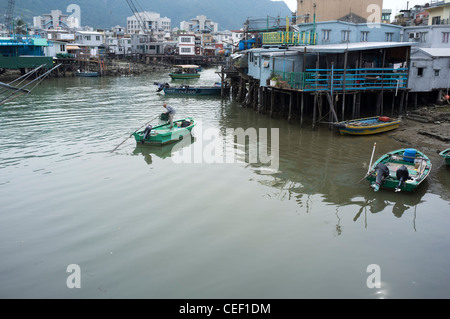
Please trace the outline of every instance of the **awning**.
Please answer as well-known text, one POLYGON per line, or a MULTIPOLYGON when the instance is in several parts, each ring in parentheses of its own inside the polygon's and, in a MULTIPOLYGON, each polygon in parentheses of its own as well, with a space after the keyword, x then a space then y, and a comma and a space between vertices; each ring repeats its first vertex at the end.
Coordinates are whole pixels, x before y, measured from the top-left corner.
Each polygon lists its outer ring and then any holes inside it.
POLYGON ((67 50, 79 50, 80 48, 79 46, 75 45, 67 45, 67 50))

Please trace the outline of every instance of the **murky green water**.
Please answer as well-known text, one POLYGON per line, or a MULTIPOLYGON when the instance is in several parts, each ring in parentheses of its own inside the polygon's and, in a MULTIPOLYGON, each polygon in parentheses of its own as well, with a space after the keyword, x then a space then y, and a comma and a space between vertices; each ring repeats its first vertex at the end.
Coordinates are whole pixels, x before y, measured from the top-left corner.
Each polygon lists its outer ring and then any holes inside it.
MULTIPOLYGON (((428 154, 434 163, 432 174, 416 193, 373 192, 362 178, 366 173, 373 145, 377 141, 376 156, 404 146, 384 135, 354 138, 341 136, 327 128, 314 131, 244 109, 234 102, 217 98, 169 97, 156 92, 155 82, 170 80, 165 73, 132 77, 47 79, 32 94, 3 106, 0 110, 1 139, 0 148, 0 298, 448 298, 450 294, 450 208, 450 171, 435 153, 428 154), (279 129, 279 160, 278 171, 254 162, 178 162, 173 159, 182 152, 211 149, 203 133, 209 129, 224 132, 229 128, 279 129), (176 152, 170 147, 140 147, 130 138, 114 152, 110 152, 135 130, 162 112, 164 102, 175 106, 178 117, 191 116, 201 121, 188 145, 176 152), (70 264, 80 265, 81 288, 68 289, 66 281, 70 274, 66 270, 70 264), (381 288, 368 288, 368 265, 380 266, 381 288)), ((220 80, 214 69, 207 69, 196 83, 209 85, 220 80)), ((243 158, 259 146, 251 144, 237 155, 243 158)))

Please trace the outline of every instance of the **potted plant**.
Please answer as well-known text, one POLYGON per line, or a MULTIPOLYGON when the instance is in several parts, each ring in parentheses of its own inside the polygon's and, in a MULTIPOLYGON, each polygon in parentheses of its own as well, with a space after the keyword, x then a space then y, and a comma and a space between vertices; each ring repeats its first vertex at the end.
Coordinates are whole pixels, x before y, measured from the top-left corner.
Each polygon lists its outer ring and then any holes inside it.
POLYGON ((270 86, 275 86, 277 85, 279 80, 279 76, 277 75, 273 72, 272 71, 270 78, 270 86))

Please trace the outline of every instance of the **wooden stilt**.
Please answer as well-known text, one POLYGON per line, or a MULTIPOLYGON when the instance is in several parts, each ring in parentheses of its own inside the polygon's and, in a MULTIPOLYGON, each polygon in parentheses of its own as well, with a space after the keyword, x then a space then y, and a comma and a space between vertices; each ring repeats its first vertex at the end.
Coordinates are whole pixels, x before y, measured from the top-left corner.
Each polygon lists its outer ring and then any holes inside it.
POLYGON ((316 112, 318 101, 318 95, 316 92, 314 95, 313 113, 313 121, 312 126, 313 130, 315 128, 316 118, 316 112))
POLYGON ((406 94, 406 98, 404 112, 407 112, 409 100, 409 91, 407 91, 406 94))
POLYGON ((405 97, 405 92, 406 91, 402 90, 401 95, 401 99, 399 107, 399 113, 401 117, 403 114, 403 105, 405 97))
POLYGON ((301 127, 303 126, 303 122, 304 106, 304 93, 301 93, 301 116, 300 123, 301 127))
POLYGON ((357 93, 356 110, 356 118, 359 118, 360 116, 361 100, 361 93, 357 93))
POLYGON ((393 95, 392 100, 391 111, 391 115, 393 118, 394 114, 395 102, 396 96, 394 92, 393 95))
POLYGON ((288 123, 290 124, 292 122, 293 116, 293 109, 294 97, 292 91, 289 95, 289 108, 288 123))
POLYGON ((353 95, 353 99, 352 114, 352 119, 355 119, 356 105, 357 94, 355 92, 353 95))
POLYGON ((275 101, 275 93, 272 89, 271 94, 271 98, 270 113, 270 117, 273 118, 274 107, 275 101))

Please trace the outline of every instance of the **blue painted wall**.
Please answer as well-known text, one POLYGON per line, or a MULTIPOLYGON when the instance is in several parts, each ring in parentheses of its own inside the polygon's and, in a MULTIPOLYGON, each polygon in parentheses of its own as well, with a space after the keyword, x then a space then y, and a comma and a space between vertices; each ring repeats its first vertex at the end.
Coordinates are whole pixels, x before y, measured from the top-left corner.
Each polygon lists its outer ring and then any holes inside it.
MULTIPOLYGON (((345 42, 353 43, 364 42, 362 39, 362 32, 368 32, 366 42, 401 42, 401 33, 402 27, 394 25, 388 24, 361 23, 359 24, 340 21, 326 21, 324 22, 316 22, 317 42, 318 45, 347 43, 345 42), (348 41, 344 41, 344 35, 345 31, 349 31, 349 37, 348 41), (329 39, 324 39, 325 29, 329 31, 329 39), (392 34, 390 39, 386 38, 388 33, 392 34)), ((314 27, 313 23, 297 25, 300 32, 313 30, 314 27)))

